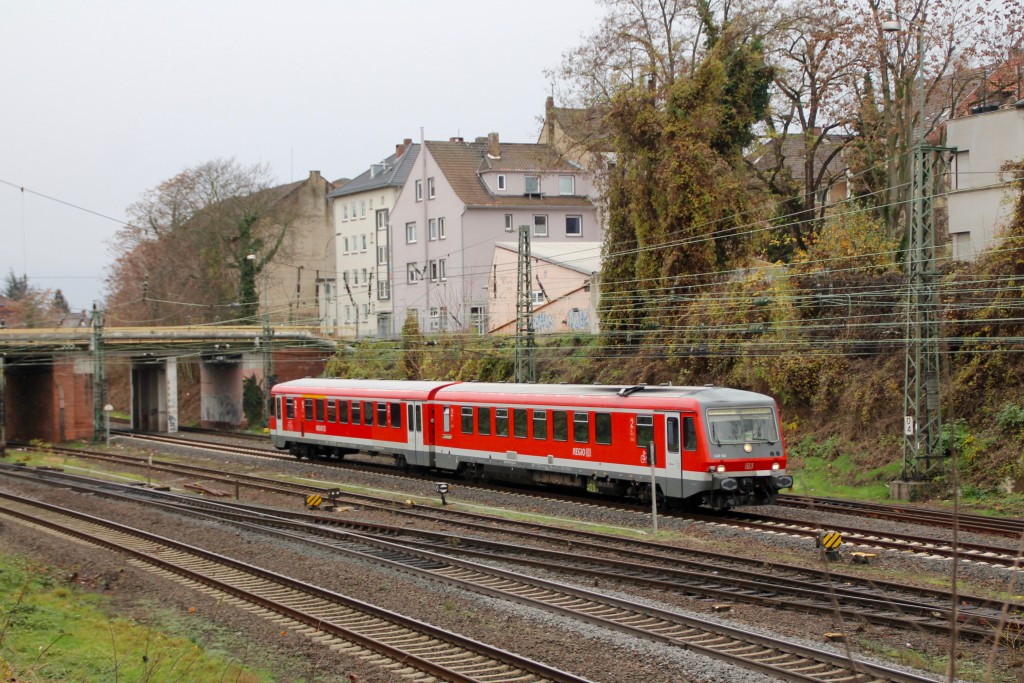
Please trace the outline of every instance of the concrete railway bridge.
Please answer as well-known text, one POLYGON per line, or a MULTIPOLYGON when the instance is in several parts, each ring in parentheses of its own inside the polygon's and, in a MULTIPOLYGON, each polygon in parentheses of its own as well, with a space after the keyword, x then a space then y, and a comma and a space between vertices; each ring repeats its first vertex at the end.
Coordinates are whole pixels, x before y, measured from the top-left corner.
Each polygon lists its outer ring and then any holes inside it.
POLYGON ((334 341, 320 337, 307 328, 263 327, 162 327, 156 328, 104 327, 97 325, 91 328, 0 329, 0 454, 8 441, 40 440, 53 443, 79 439, 102 439, 106 429, 108 398, 107 367, 112 363, 130 363, 130 406, 116 406, 119 411, 129 408, 132 430, 175 433, 178 428, 178 361, 199 361, 201 421, 203 427, 239 427, 245 424, 242 402, 244 378, 254 376, 265 390, 270 382, 319 375, 337 346, 334 341))

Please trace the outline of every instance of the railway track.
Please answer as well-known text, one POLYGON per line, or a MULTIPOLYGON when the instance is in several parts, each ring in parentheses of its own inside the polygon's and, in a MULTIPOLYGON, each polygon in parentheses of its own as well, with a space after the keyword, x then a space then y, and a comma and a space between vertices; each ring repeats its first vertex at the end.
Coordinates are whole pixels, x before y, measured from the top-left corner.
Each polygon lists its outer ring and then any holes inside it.
MULTIPOLYGON (((769 637, 748 631, 633 603, 599 593, 452 558, 427 550, 418 550, 386 540, 334 529, 325 538, 325 528, 305 524, 306 529, 295 527, 277 533, 364 558, 407 572, 444 580, 467 590, 535 607, 665 645, 677 646, 788 681, 887 681, 913 683, 932 680, 922 676, 769 637)), ((167 556, 166 548, 208 561, 212 554, 139 532, 50 506, 4 495, 4 512, 9 514, 10 502, 46 511, 46 516, 59 515, 93 527, 100 525, 119 536, 116 548, 124 545, 120 537, 126 534, 144 539, 145 548, 133 549, 140 557, 167 556)), ((295 596, 288 595, 286 608, 263 605, 296 620, 293 603, 301 605, 306 624, 320 624, 327 615, 334 623, 342 618, 328 611, 339 597, 333 593, 323 606, 311 606, 310 597, 324 597, 319 589, 301 583, 295 596)), ((218 580, 222 582, 226 563, 232 576, 241 568, 246 575, 227 588, 218 584, 218 589, 238 595, 239 585, 248 597, 254 593, 254 576, 261 585, 267 579, 263 572, 216 555, 218 580)), ((538 680, 579 680, 570 677, 560 678, 547 671, 544 678, 531 670, 531 677, 486 675, 478 678, 451 678, 443 680, 533 681, 538 680)), ((293 580, 274 575, 269 590, 275 593, 275 606, 280 604, 281 585, 296 590, 293 580)), ((267 521, 265 515, 243 523, 266 532, 267 521)), ((490 658, 508 667, 507 652, 500 658, 488 652, 490 658)), ((188 561, 176 561, 170 571, 179 571, 188 561)), ((207 574, 192 579, 205 581, 207 574)), ((516 659, 517 667, 524 669, 524 664, 516 659)), ((483 656, 475 649, 474 658, 483 656)), ((475 658, 473 667, 481 666, 475 658)))
MULTIPOLYGON (((913 534, 881 533, 862 524, 848 523, 840 530, 848 547, 870 552, 880 550, 903 552, 934 558, 957 559, 1017 570, 1024 568, 1024 545, 1011 549, 995 544, 958 541, 955 547, 950 541, 913 534)), ((822 527, 773 516, 768 512, 755 514, 733 511, 725 514, 708 514, 676 512, 667 514, 712 525, 723 525, 766 533, 784 533, 798 537, 817 539, 823 531, 822 527)), ((125 433, 133 438, 140 438, 148 442, 186 446, 216 452, 292 461, 293 457, 261 449, 159 435, 138 435, 125 433)), ((497 489, 510 494, 527 497, 555 497, 572 502, 594 505, 594 500, 545 492, 527 491, 502 487, 485 487, 491 490, 497 489)), ((356 468, 394 477, 407 476, 394 469, 377 465, 357 464, 356 468)), ((645 506, 601 501, 600 505, 635 511, 639 514, 648 514, 645 506)), ((919 523, 920 511, 914 508, 904 508, 900 506, 877 506, 897 510, 907 509, 915 512, 913 516, 900 519, 892 511, 893 519, 911 524, 919 523)), ((318 461, 319 464, 353 468, 353 463, 345 461, 318 461)), ((804 508, 817 509, 812 501, 828 499, 811 499, 804 508)), ((482 487, 476 484, 460 485, 464 489, 482 487)), ((231 476, 237 481, 245 482, 247 478, 231 476)), ((852 510, 852 504, 847 503, 845 510, 852 510)), ((790 501, 798 497, 786 497, 790 501)), ((212 475, 224 479, 222 475, 212 475)))
POLYGON ((276 620, 290 626, 328 646, 334 646, 388 669, 391 675, 409 680, 520 682, 583 683, 583 679, 505 651, 323 589, 197 548, 109 521, 10 494, 0 493, 0 514, 130 556, 135 563, 170 576, 195 589, 227 595, 231 602, 260 614, 274 613, 276 620))
MULTIPOLYGON (((959 594, 957 614, 950 610, 952 596, 947 592, 902 585, 757 561, 743 561, 718 554, 634 541, 610 553, 610 536, 540 526, 522 533, 522 523, 503 523, 502 533, 516 533, 524 542, 513 544, 486 541, 465 532, 495 532, 495 518, 459 523, 459 535, 418 530, 407 525, 395 526, 349 521, 342 517, 268 509, 144 491, 125 486, 134 497, 146 496, 148 502, 196 510, 216 509, 216 519, 305 530, 311 525, 327 526, 439 553, 526 566, 601 581, 613 580, 624 584, 669 591, 682 596, 729 603, 737 602, 835 616, 844 624, 865 623, 950 634, 955 622, 958 635, 986 642, 1017 636, 1024 631, 1024 604, 1014 604, 959 594)), ((374 505, 382 511, 449 523, 463 515, 446 510, 435 516, 429 508, 409 510, 378 500, 374 505)), ((76 479, 49 471, 32 475, 67 482, 76 479)), ((360 497, 359 506, 370 507, 365 498, 360 497)), ((93 491, 93 483, 85 480, 84 486, 93 491)))

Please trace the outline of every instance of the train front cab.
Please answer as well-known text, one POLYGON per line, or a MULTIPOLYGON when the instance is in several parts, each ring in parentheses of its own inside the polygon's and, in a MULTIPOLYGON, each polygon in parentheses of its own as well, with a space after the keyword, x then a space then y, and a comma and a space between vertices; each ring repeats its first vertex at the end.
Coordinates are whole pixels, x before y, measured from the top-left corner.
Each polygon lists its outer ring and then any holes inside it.
POLYGON ((707 452, 710 456, 705 461, 709 483, 704 495, 704 503, 714 509, 728 509, 736 506, 775 504, 779 489, 792 487, 792 478, 785 470, 786 459, 784 443, 778 424, 777 408, 766 406, 733 407, 708 408, 704 413, 706 430, 703 436, 707 441, 707 452))

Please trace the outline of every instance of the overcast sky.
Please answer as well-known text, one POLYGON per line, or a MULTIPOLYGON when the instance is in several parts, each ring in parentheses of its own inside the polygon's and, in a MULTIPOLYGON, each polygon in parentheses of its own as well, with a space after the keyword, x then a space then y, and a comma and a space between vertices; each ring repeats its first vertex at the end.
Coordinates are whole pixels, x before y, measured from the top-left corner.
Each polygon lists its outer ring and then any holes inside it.
POLYGON ((244 165, 265 161, 281 184, 305 177, 315 168, 330 180, 354 176, 390 153, 403 138, 446 139, 457 134, 471 139, 495 131, 512 142, 535 142, 549 86, 543 73, 597 27, 603 9, 592 0, 517 0, 503 3, 484 0, 245 0, 88 0, 0 0, 0 277, 27 274, 32 286, 62 291, 73 308, 87 308, 103 296, 112 237, 125 217, 125 209, 146 190, 186 169, 216 158, 233 158, 244 165))

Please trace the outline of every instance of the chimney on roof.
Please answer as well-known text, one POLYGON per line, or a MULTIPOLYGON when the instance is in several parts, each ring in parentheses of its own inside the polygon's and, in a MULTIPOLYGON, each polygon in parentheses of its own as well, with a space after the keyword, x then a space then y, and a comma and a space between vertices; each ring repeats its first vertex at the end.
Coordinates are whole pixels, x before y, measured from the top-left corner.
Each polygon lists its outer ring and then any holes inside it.
POLYGON ((402 157, 406 150, 410 147, 412 143, 412 139, 408 138, 405 138, 402 143, 396 144, 396 150, 395 154, 396 160, 402 157))
POLYGON ((454 136, 449 138, 449 142, 458 143, 464 142, 464 137, 454 136))
POLYGON ((549 96, 546 98, 545 109, 545 123, 546 141, 548 145, 554 145, 554 115, 553 111, 554 107, 554 100, 553 96, 549 96))
POLYGON ((499 136, 498 132, 493 132, 488 135, 487 143, 488 141, 488 146, 487 157, 494 159, 500 159, 501 155, 500 153, 499 136))

